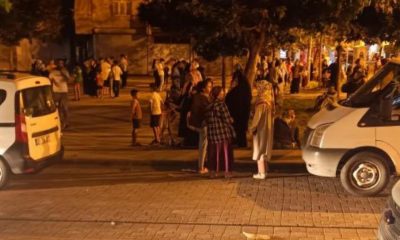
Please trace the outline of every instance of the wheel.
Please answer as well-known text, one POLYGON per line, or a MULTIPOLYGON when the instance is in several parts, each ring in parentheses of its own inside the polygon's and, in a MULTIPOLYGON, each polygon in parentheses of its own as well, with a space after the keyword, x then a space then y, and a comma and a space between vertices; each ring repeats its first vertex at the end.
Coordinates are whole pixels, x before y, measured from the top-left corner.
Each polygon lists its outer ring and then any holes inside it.
POLYGON ((9 175, 10 174, 9 171, 8 167, 0 158, 0 189, 4 188, 6 185, 8 181, 9 175))
POLYGON ((340 173, 340 177, 342 185, 346 191, 353 195, 360 196, 373 196, 381 192, 386 186, 389 180, 390 174, 389 169, 386 163, 384 158, 378 154, 371 152, 360 152, 351 157, 345 164, 340 173))

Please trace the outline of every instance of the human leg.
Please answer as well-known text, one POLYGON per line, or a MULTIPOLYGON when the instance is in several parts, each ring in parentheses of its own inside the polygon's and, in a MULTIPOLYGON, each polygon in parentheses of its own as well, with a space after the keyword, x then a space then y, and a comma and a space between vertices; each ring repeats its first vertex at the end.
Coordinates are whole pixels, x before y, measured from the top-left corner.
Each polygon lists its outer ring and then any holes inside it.
POLYGON ((198 166, 198 170, 200 173, 204 173, 208 171, 207 170, 205 167, 205 163, 207 155, 207 132, 206 128, 202 128, 199 133, 199 148, 198 146, 199 153, 198 166))

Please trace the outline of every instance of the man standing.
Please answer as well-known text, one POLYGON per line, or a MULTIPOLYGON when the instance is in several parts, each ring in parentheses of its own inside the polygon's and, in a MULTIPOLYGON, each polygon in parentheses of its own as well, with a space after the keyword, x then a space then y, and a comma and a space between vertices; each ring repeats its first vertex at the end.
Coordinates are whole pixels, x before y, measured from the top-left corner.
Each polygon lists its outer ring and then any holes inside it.
POLYGON ((123 74, 123 73, 121 69, 118 65, 118 61, 115 60, 113 64, 112 70, 113 82, 113 88, 114 96, 117 97, 119 96, 120 87, 121 83, 121 77, 123 74))
POLYGON ((122 54, 121 53, 120 60, 120 67, 122 70, 122 74, 121 78, 122 82, 121 88, 125 88, 127 84, 128 72, 128 60, 126 55, 122 54))
POLYGON ((202 124, 205 118, 207 109, 210 103, 210 95, 212 88, 212 83, 208 80, 198 82, 197 87, 198 93, 193 96, 191 108, 188 114, 188 122, 190 127, 191 127, 199 133, 199 148, 198 146, 199 151, 198 168, 199 173, 203 174, 208 172, 207 168, 205 168, 205 163, 207 156, 207 128, 202 124))
POLYGON ((65 68, 63 60, 60 60, 57 68, 52 70, 49 75, 49 79, 51 80, 53 89, 53 93, 54 99, 60 115, 60 119, 63 130, 68 127, 68 82, 70 78, 70 75, 67 69, 65 68))

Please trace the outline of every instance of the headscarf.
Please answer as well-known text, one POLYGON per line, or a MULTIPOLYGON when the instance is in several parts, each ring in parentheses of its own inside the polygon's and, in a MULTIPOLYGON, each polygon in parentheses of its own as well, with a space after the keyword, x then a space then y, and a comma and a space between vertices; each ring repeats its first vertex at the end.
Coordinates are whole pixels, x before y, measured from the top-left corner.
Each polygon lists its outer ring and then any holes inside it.
POLYGON ((272 106, 273 99, 272 84, 265 80, 261 80, 261 81, 256 82, 257 94, 256 101, 256 105, 260 103, 265 102, 271 106, 272 106))

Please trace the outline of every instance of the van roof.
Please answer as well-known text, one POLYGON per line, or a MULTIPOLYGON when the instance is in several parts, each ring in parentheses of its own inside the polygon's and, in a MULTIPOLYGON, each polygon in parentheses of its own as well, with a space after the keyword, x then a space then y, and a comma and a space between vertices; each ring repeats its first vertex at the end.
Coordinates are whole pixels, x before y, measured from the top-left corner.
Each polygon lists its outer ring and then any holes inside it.
POLYGON ((27 73, 11 72, 0 72, 0 84, 2 83, 10 85, 14 85, 18 88, 16 89, 26 88, 32 86, 49 85, 50 81, 45 77, 32 75, 27 73))

